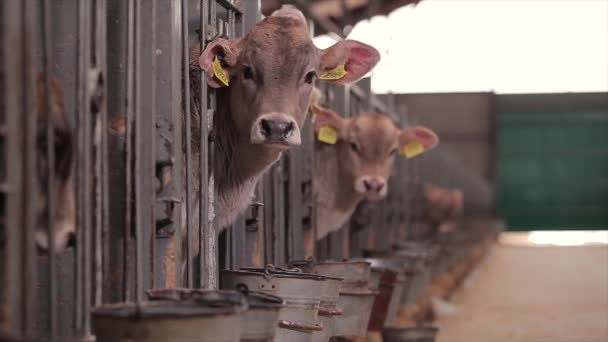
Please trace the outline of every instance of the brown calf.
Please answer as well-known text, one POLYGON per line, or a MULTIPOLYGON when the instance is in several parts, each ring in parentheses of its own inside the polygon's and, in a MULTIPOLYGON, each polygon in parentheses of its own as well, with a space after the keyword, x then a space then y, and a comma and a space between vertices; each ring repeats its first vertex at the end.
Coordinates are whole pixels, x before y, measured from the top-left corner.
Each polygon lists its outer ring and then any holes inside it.
POLYGON ((329 233, 338 229, 349 219, 357 204, 364 199, 377 200, 386 196, 388 179, 391 173, 395 155, 411 142, 418 142, 426 151, 438 145, 438 138, 434 132, 424 127, 415 127, 399 129, 387 115, 376 113, 363 113, 351 118, 344 118, 331 110, 312 105, 314 126, 317 132, 323 127, 331 127, 337 134, 338 140, 333 144, 317 142, 315 146, 315 161, 314 190, 317 200, 317 238, 321 239, 329 233))
POLYGON ((51 224, 54 231, 54 240, 52 244, 55 253, 63 252, 75 232, 75 204, 72 175, 73 171, 74 149, 73 134, 66 116, 65 104, 62 90, 57 80, 52 79, 50 96, 51 112, 47 112, 45 101, 45 90, 43 76, 39 73, 36 84, 36 95, 37 125, 35 146, 36 150, 36 179, 38 183, 37 190, 37 200, 35 240, 38 249, 45 252, 50 249, 48 230, 47 225, 51 224), (53 126, 55 159, 53 170, 49 170, 47 150, 47 123, 50 118, 53 126), (48 215, 50 195, 55 203, 55 211, 52 222, 48 223, 48 215), (53 176, 55 188, 51 194, 48 193, 48 178, 53 176))
POLYGON ((424 183, 425 215, 425 216, 434 234, 441 233, 446 233, 452 231, 455 227, 455 220, 462 214, 463 206, 463 194, 461 190, 457 189, 451 190, 429 183, 424 183))
MULTIPOLYGON (((208 84, 217 89, 218 110, 214 118, 213 130, 219 152, 213 166, 217 193, 219 227, 223 228, 232 223, 250 202, 256 184, 265 171, 278 160, 289 147, 301 144, 300 130, 305 120, 314 83, 318 77, 343 65, 347 72, 343 77, 328 81, 340 84, 352 83, 362 77, 376 65, 380 57, 378 51, 372 47, 353 40, 344 40, 324 50, 316 48, 311 40, 305 19, 301 12, 289 6, 285 6, 259 23, 244 37, 230 40, 218 39, 210 43, 198 59, 191 58, 193 70, 202 68, 205 72, 208 84), (229 85, 221 81, 213 62, 219 63, 229 85)), ((192 102, 194 179, 198 179, 198 140, 200 136, 200 99, 194 96, 192 102)), ((197 72, 192 72, 193 94, 197 94, 199 80, 197 72)), ((198 46, 191 51, 196 54, 198 46)))

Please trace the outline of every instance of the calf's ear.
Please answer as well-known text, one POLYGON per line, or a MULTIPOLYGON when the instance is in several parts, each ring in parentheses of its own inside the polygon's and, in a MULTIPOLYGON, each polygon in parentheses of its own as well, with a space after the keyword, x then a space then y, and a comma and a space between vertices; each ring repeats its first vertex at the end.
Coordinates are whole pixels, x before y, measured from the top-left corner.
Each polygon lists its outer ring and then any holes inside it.
POLYGON ((205 70, 209 86, 216 88, 227 86, 229 86, 230 77, 233 76, 238 60, 239 52, 240 52, 238 39, 228 40, 222 38, 218 38, 207 45, 207 46, 199 58, 199 64, 202 69, 205 70), (217 59, 219 61, 220 69, 214 68, 214 63, 217 59), (223 70, 223 76, 221 70, 223 70))
POLYGON ((400 148, 404 147, 408 144, 412 142, 418 142, 424 149, 426 151, 436 147, 439 142, 439 139, 435 132, 425 127, 417 126, 402 129, 399 136, 399 144, 400 148))
POLYGON ((339 84, 347 84, 355 82, 364 76, 376 66, 380 59, 380 53, 373 47, 355 40, 349 40, 347 39, 339 42, 321 52, 318 74, 320 79, 339 84), (331 72, 335 70, 340 70, 342 71, 331 72))
POLYGON ((337 133, 339 138, 344 138, 346 133, 346 128, 348 123, 348 119, 342 117, 337 113, 330 109, 322 107, 315 103, 311 103, 310 110, 312 114, 312 122, 313 122, 315 131, 317 132, 323 127, 330 127, 334 129, 337 133))

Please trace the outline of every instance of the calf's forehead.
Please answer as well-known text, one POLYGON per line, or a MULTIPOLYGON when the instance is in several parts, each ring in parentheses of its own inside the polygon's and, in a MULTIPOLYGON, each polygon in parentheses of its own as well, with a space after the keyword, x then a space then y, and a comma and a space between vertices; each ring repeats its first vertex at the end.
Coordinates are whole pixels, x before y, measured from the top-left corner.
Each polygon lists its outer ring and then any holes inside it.
POLYGON ((318 58, 318 51, 312 42, 305 24, 296 19, 289 17, 268 17, 256 26, 247 36, 244 42, 243 51, 244 56, 250 63, 254 63, 256 67, 262 67, 269 66, 281 69, 277 67, 305 67, 310 64, 316 66, 318 58))
POLYGON ((397 142, 399 131, 391 119, 385 115, 376 113, 364 113, 357 116, 353 122, 352 131, 353 135, 358 139, 360 143, 370 146, 375 146, 379 148, 392 148, 395 143, 397 142))

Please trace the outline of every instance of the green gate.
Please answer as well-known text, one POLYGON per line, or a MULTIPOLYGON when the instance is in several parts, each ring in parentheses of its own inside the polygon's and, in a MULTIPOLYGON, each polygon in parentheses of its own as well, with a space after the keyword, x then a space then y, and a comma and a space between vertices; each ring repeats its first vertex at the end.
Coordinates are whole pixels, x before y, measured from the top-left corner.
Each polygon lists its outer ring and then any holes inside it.
POLYGON ((499 209, 511 230, 563 229, 606 229, 608 225, 608 94, 556 94, 552 95, 518 95, 498 96, 497 102, 498 122, 498 156, 498 203, 499 209))

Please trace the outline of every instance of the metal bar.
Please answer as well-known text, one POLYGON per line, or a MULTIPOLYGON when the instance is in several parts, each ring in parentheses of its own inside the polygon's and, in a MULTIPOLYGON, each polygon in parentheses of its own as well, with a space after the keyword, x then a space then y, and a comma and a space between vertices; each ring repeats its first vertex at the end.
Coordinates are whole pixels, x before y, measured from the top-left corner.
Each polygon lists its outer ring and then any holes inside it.
POLYGON ((102 202, 101 204, 102 208, 101 234, 99 242, 100 259, 100 278, 97 280, 100 291, 100 296, 96 302, 96 305, 100 305, 103 301, 103 279, 104 275, 110 272, 109 265, 106 265, 103 258, 109 259, 110 250, 109 246, 111 242, 110 237, 109 198, 109 169, 108 162, 109 158, 108 147, 108 117, 107 96, 108 92, 107 79, 107 30, 106 26, 107 10, 107 0, 98 0, 98 20, 97 24, 99 28, 98 37, 98 50, 99 54, 96 62, 103 78, 101 93, 103 94, 103 103, 101 107, 101 119, 100 150, 101 175, 99 182, 101 186, 102 202))
POLYGON ((96 4, 95 13, 96 17, 95 38, 95 67, 98 71, 101 79, 97 85, 104 96, 99 100, 104 102, 99 104, 98 122, 100 130, 99 139, 97 149, 96 165, 97 173, 96 177, 97 207, 97 225, 95 243, 95 292, 96 290, 94 305, 101 305, 103 298, 103 240, 107 240, 109 235, 108 226, 108 186, 107 177, 108 173, 107 164, 107 108, 105 104, 106 98, 106 87, 105 83, 106 67, 105 63, 106 59, 106 41, 105 36, 106 0, 96 0, 96 4))
MULTIPOLYGON (((130 295, 128 275, 129 275, 129 256, 131 248, 131 237, 133 226, 133 171, 134 143, 133 139, 134 131, 134 78, 135 60, 134 56, 135 38, 135 0, 129 0, 127 10, 127 20, 128 24, 127 33, 127 77, 126 84, 127 94, 126 118, 127 116, 126 139, 126 198, 127 196, 125 215, 125 232, 124 249, 125 253, 123 263, 123 271, 125 275, 124 289, 124 301, 130 301, 130 295)), ((136 285, 138 279, 136 275, 136 285)))
POLYGON ((6 145, 7 157, 15 157, 7 164, 6 213, 6 259, 6 273, 5 296, 5 305, 2 309, 6 319, 0 327, 0 331, 5 331, 18 335, 28 335, 32 334, 34 311, 34 284, 35 268, 34 257, 35 253, 33 241, 34 213, 36 198, 33 194, 34 190, 33 183, 26 180, 35 179, 34 139, 35 129, 35 121, 33 99, 34 90, 31 63, 31 47, 32 21, 27 9, 30 5, 28 1, 8 1, 0 4, 3 8, 1 21, 3 26, 2 48, 4 75, 4 97, 6 113, 6 145))
POLYGON ((136 270, 136 302, 144 301, 145 291, 153 284, 153 263, 152 246, 154 242, 153 238, 155 194, 153 190, 155 145, 154 138, 156 118, 155 93, 156 66, 155 47, 155 17, 156 1, 149 1, 145 2, 136 2, 135 11, 135 77, 134 91, 135 121, 135 172, 134 176, 135 192, 136 270))
MULTIPOLYGON (((205 271, 206 259, 206 253, 204 253, 205 243, 205 238, 207 235, 207 227, 209 224, 209 159, 209 138, 209 118, 207 115, 207 85, 205 77, 205 72, 201 69, 199 73, 200 84, 199 85, 200 92, 198 94, 201 100, 201 120, 200 124, 201 136, 199 151, 200 178, 199 181, 200 186, 199 191, 199 237, 198 235, 200 249, 199 250, 199 287, 204 287, 207 276, 205 271)), ((199 0, 200 9, 199 14, 199 44, 200 48, 199 53, 202 54, 205 49, 206 43, 205 37, 207 37, 208 4, 203 0, 199 0)))
POLYGON ((52 41, 51 4, 50 0, 43 0, 41 10, 41 22, 42 60, 43 67, 44 95, 46 126, 46 150, 49 172, 47 178, 47 219, 49 264, 48 271, 49 282, 48 295, 50 336, 55 340, 58 336, 57 305, 56 300, 58 291, 57 288, 56 269, 55 236, 54 225, 56 208, 55 197, 56 188, 54 175, 55 171, 55 158, 54 139, 53 110, 51 90, 51 77, 53 71, 52 46, 52 41))
POLYGON ((83 6, 80 19, 82 20, 83 36, 81 55, 83 66, 83 73, 78 76, 79 88, 84 88, 82 102, 82 110, 84 115, 83 126, 80 130, 84 133, 83 140, 83 171, 81 187, 80 191, 83 195, 83 203, 84 207, 83 214, 83 264, 82 282, 83 290, 83 335, 88 336, 91 334, 91 322, 88 313, 91 306, 92 294, 92 248, 92 206, 91 202, 93 198, 90 191, 92 164, 91 156, 92 136, 92 129, 93 123, 90 109, 91 97, 89 91, 89 75, 91 59, 91 0, 86 0, 81 2, 83 6))
MULTIPOLYGON (((209 215, 209 192, 214 190, 209 188, 209 156, 210 144, 208 139, 210 126, 209 117, 207 113, 208 104, 207 101, 207 86, 206 73, 201 69, 199 75, 200 79, 200 83, 199 87, 200 91, 200 129, 201 135, 199 150, 200 179, 199 198, 199 244, 200 248, 199 269, 199 287, 205 287, 208 277, 207 256, 205 242, 208 235, 209 215)), ((208 13, 208 1, 200 0, 199 4, 200 8, 199 34, 200 54, 204 51, 206 44, 208 13)))
MULTIPOLYGON (((219 229, 218 224, 218 215, 214 215, 213 220, 207 225, 206 246, 204 253, 206 253, 206 257, 205 257, 207 277, 205 283, 205 288, 213 289, 218 287, 219 270, 218 268, 219 252, 217 247, 218 241, 218 233, 219 229)), ((217 2, 213 0, 209 2, 209 14, 208 19, 210 24, 215 26, 216 22, 217 8, 217 2)), ((207 112, 209 122, 212 123, 217 107, 217 101, 215 96, 211 96, 210 108, 207 112)), ((210 165, 214 165, 215 155, 215 142, 210 142, 208 150, 210 165)), ((215 200, 209 204, 213 206, 213 212, 217 214, 217 201, 215 200)), ((213 187, 209 190, 214 192, 213 198, 217 200, 217 193, 213 187)), ((213 95, 215 95, 215 91, 214 89, 213 95)))
POLYGON ((192 220, 192 159, 191 133, 190 102, 190 90, 189 67, 188 26, 188 7, 187 0, 181 0, 182 19, 182 64, 184 95, 185 137, 186 151, 186 161, 185 165, 186 179, 186 226, 187 230, 186 235, 186 244, 187 248, 186 255, 186 286, 190 288, 194 286, 193 271, 192 220))

